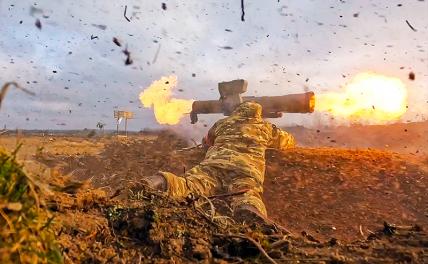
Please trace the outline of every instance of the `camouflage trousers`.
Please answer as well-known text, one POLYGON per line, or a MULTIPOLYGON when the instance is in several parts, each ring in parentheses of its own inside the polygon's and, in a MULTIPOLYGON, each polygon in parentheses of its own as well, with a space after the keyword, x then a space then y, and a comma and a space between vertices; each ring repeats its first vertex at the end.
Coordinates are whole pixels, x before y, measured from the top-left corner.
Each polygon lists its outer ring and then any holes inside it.
POLYGON ((183 177, 167 172, 159 172, 163 175, 167 182, 167 192, 173 197, 185 197, 192 193, 207 196, 222 193, 238 192, 242 190, 247 190, 243 195, 237 195, 232 197, 232 210, 242 205, 251 205, 255 207, 265 216, 267 215, 266 209, 261 197, 263 190, 262 183, 256 178, 240 174, 234 171, 205 165, 198 165, 187 171, 183 177))

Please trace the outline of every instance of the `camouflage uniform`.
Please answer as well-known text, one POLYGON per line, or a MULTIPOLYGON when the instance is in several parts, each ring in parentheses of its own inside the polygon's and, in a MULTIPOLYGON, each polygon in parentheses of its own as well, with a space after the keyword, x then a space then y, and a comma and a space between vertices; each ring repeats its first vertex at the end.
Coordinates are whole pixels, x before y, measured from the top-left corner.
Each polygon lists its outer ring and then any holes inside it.
POLYGON ((234 209, 241 205, 247 204, 256 207, 266 217, 266 209, 261 197, 263 190, 263 186, 265 170, 265 148, 274 148, 282 150, 295 146, 294 138, 288 133, 277 128, 270 123, 261 119, 262 107, 256 103, 247 102, 240 105, 230 116, 215 123, 210 130, 206 139, 210 146, 203 161, 198 165, 185 173, 183 178, 167 172, 159 172, 165 177, 167 184, 167 192, 174 197, 185 197, 191 193, 209 196, 216 193, 229 192, 234 192, 242 190, 249 190, 242 195, 233 196, 232 207, 234 209))

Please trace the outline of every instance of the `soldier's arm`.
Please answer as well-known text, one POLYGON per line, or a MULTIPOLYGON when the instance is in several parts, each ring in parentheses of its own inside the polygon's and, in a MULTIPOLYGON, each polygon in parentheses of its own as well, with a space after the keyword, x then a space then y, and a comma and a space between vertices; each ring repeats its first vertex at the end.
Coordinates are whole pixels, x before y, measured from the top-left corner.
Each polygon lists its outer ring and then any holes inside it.
POLYGON ((279 150, 283 150, 294 147, 296 145, 295 140, 295 138, 289 133, 278 128, 274 125, 273 124, 272 135, 271 148, 274 148, 279 150))
POLYGON ((212 146, 214 143, 216 135, 215 132, 218 125, 218 122, 216 122, 209 130, 206 136, 203 138, 202 143, 202 144, 204 148, 208 148, 212 146))

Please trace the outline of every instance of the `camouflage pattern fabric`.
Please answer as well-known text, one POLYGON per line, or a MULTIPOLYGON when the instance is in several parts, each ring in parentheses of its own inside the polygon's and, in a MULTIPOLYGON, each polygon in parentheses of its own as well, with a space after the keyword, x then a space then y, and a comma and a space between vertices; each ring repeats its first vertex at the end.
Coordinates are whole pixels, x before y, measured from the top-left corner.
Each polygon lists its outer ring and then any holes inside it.
POLYGON ((205 142, 210 145, 204 160, 197 166, 186 172, 184 176, 180 177, 168 172, 159 172, 165 177, 169 194, 174 197, 185 197, 191 193, 208 196, 216 193, 233 192, 244 190, 248 190, 245 194, 233 197, 232 209, 247 204, 252 205, 266 216, 266 209, 262 200, 263 185, 265 170, 265 151, 268 147, 283 150, 295 146, 294 138, 288 133, 277 128, 270 123, 262 119, 262 108, 258 103, 247 102, 242 104, 228 117, 216 122, 209 132, 205 142))

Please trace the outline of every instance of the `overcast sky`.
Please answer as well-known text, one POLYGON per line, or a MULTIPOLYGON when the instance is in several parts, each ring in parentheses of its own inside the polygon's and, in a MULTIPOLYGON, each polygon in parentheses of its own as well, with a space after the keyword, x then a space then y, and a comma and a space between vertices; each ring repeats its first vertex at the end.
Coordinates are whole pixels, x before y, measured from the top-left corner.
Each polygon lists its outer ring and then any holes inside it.
MULTIPOLYGON (((141 108, 137 95, 153 81, 165 75, 177 74, 178 88, 184 91, 175 93, 177 97, 189 99, 218 99, 217 82, 241 78, 249 80, 249 95, 279 95, 313 90, 317 93, 325 91, 337 91, 357 73, 367 71, 398 77, 405 82, 409 90, 409 109, 403 120, 420 120, 428 116, 428 1, 412 0, 391 1, 345 0, 329 1, 291 0, 245 0, 245 22, 241 21, 240 0, 218 1, 185 0, 180 1, 128 0, 113 1, 97 0, 14 1, 0 0, 0 82, 15 81, 37 94, 33 97, 18 91, 10 91, 0 112, 0 125, 10 128, 65 129, 95 128, 98 121, 106 122, 107 128, 114 129, 113 109, 133 110, 138 118, 130 122, 131 129, 158 128, 151 110, 141 108), (126 66, 123 50, 112 42, 114 36, 131 52, 133 64, 126 66), (408 80, 409 71, 415 72, 416 81, 408 80), (34 25, 37 18, 41 20, 41 31, 34 25), (129 22, 122 16, 126 5, 129 22), (418 31, 413 31, 406 23, 407 20, 418 31), (164 1, 166 9, 161 8, 164 1)), ((274 123, 317 126, 323 120, 320 114, 306 115, 292 114, 274 123)), ((186 116, 180 128, 192 130, 186 116)), ((205 129, 200 123, 197 128, 205 129)))

